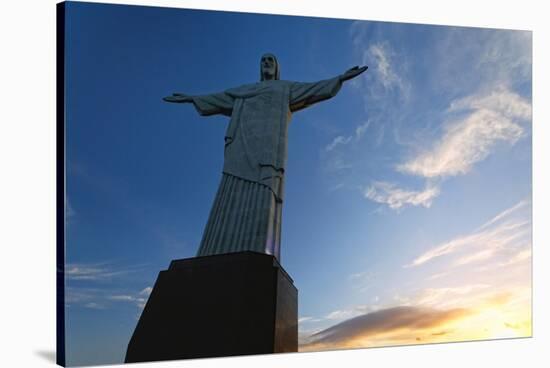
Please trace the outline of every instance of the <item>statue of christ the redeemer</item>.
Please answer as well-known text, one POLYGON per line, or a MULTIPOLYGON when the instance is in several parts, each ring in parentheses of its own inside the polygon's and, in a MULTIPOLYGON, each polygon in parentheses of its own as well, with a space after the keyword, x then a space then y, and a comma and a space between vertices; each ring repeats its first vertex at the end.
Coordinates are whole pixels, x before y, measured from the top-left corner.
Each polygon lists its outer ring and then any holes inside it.
POLYGON ((287 156, 287 132, 292 113, 333 97, 338 93, 343 82, 353 78, 364 72, 368 67, 355 67, 334 78, 311 83, 296 82, 280 80, 280 67, 274 54, 264 54, 260 60, 261 81, 226 90, 220 93, 196 96, 175 93, 163 100, 175 103, 193 103, 200 115, 205 116, 221 114, 231 117, 225 136, 225 144, 223 174, 203 235, 197 256, 202 256, 243 251, 247 250, 270 254, 280 260, 281 221, 283 198, 285 167, 287 156))

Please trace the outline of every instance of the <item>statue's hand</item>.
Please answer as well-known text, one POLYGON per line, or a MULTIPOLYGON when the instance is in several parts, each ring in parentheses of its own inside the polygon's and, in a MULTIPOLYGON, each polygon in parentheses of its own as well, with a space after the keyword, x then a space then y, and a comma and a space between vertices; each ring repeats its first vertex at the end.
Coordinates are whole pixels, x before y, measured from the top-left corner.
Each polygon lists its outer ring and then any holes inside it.
POLYGON ((163 100, 167 102, 180 103, 188 103, 193 102, 193 101, 192 97, 184 94, 179 93, 175 93, 171 95, 173 96, 168 96, 163 98, 163 100))
POLYGON ((360 66, 356 66, 348 70, 342 75, 341 74, 340 78, 342 81, 346 81, 356 77, 368 69, 368 66, 358 67, 360 66))

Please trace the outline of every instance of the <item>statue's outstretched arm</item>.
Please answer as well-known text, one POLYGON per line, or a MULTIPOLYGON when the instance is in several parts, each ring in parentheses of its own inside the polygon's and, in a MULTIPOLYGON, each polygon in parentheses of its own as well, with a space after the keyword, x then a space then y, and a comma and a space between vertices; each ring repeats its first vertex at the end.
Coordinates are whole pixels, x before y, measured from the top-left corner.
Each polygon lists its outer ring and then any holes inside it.
POLYGON ((356 77, 361 74, 368 69, 368 66, 358 67, 360 66, 354 66, 345 72, 344 74, 340 75, 340 80, 342 81, 346 81, 356 77))
POLYGON ((193 100, 192 96, 189 96, 185 94, 179 93, 174 93, 170 96, 164 97, 163 100, 167 102, 178 103, 191 103, 194 101, 193 100))
POLYGON ((339 76, 333 78, 316 82, 294 82, 291 87, 290 94, 289 107, 291 112, 295 112, 301 110, 317 103, 331 98, 335 96, 342 86, 342 82, 339 76))
POLYGON ((219 114, 231 116, 234 100, 230 94, 223 92, 206 95, 191 96, 181 93, 175 93, 170 96, 162 98, 165 101, 175 103, 192 103, 201 116, 207 116, 219 114))
POLYGON ((346 71, 344 74, 329 79, 311 83, 294 82, 291 87, 289 106, 292 113, 308 107, 319 102, 332 98, 337 94, 344 82, 357 76, 364 72, 367 68, 367 66, 360 67, 356 66, 346 71))

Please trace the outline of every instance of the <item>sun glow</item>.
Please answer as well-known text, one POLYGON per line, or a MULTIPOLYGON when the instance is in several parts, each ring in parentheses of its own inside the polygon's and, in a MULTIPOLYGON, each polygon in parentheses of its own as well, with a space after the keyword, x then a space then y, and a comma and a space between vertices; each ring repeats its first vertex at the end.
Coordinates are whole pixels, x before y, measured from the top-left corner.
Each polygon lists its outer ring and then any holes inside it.
MULTIPOLYGON (((413 309, 409 311, 405 309, 402 315, 388 316, 388 326, 380 329, 375 328, 371 325, 365 324, 362 332, 343 338, 330 336, 301 346, 299 351, 312 351, 404 345, 452 342, 525 337, 531 337, 531 319, 530 288, 521 288, 498 293, 477 300, 473 307, 466 309, 445 310, 433 309, 427 309, 420 313, 409 318, 414 322, 407 324, 399 324, 394 321, 412 316, 407 313, 419 313, 413 309)), ((385 323, 382 318, 376 323, 385 323)))

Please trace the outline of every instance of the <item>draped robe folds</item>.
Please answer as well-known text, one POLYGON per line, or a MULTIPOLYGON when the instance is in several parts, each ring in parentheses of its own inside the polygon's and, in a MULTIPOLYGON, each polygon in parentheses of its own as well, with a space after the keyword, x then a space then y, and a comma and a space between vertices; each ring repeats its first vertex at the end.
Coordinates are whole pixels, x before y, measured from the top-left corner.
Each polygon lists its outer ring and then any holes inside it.
POLYGON ((202 256, 250 250, 273 255, 280 261, 281 224, 285 168, 287 157, 288 127, 292 113, 337 95, 342 83, 337 77, 313 83, 304 83, 279 80, 267 80, 227 90, 220 93, 192 97, 195 108, 203 116, 222 114, 231 117, 225 136, 224 164, 222 178, 203 235, 197 256, 202 256))

